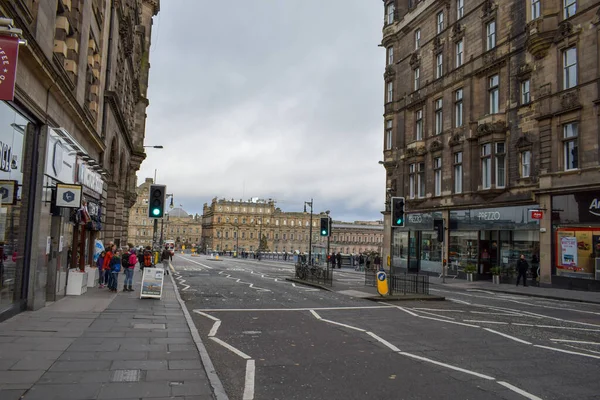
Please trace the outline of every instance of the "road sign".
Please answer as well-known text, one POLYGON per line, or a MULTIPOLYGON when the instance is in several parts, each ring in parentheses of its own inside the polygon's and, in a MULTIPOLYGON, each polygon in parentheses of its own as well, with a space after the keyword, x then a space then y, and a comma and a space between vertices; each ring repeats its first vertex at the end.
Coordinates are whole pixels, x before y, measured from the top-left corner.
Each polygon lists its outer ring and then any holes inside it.
POLYGON ((377 287, 378 293, 382 296, 386 296, 389 292, 389 290, 387 278, 387 274, 383 271, 378 271, 376 276, 377 280, 377 287))

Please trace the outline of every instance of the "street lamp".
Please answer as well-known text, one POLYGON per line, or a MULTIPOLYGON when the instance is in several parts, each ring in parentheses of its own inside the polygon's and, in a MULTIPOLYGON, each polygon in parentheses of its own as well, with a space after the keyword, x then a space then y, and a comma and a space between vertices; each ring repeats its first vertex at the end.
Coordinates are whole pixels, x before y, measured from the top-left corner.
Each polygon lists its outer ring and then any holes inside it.
POLYGON ((149 146, 142 146, 145 148, 149 148, 161 149, 165 148, 161 145, 151 145, 149 146))
POLYGON ((313 198, 311 198, 310 202, 304 202, 304 213, 306 213, 306 206, 308 205, 310 208, 310 215, 309 236, 309 248, 308 261, 309 265, 312 265, 312 257, 311 259, 312 253, 312 226, 313 206, 313 198))
MULTIPOLYGON (((164 222, 164 218, 161 218, 161 225, 160 242, 161 249, 164 243, 163 242, 164 222)), ((171 199, 169 207, 172 209, 173 208, 174 196, 173 194, 169 194, 167 193, 166 195, 167 199, 170 195, 171 199)), ((169 222, 169 215, 167 212, 167 222, 169 222)))

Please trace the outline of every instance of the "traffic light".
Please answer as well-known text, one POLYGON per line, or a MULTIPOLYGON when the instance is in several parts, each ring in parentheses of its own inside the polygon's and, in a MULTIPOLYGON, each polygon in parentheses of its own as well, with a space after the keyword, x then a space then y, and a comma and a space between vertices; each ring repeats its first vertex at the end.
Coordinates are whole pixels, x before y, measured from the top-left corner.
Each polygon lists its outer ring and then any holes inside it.
POLYGON ((438 242, 443 242, 444 240, 444 220, 442 219, 434 219, 434 230, 436 231, 437 237, 438 242))
POLYGON ((405 200, 404 197, 392 197, 392 227, 405 227, 405 212, 404 208, 405 204, 405 200))
POLYGON ((330 236, 330 228, 331 226, 329 217, 321 217, 320 222, 320 236, 326 237, 330 236))
POLYGON ((151 185, 149 193, 149 201, 148 216, 151 218, 162 218, 164 215, 166 195, 166 185, 151 185))

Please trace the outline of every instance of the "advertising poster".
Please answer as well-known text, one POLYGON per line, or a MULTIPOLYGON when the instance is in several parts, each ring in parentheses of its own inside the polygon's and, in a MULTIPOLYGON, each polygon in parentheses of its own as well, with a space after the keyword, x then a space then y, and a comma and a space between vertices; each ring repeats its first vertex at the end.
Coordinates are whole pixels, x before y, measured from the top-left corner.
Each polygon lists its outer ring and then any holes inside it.
POLYGON ((576 270, 577 266, 577 258, 578 254, 577 251, 577 241, 576 237, 571 236, 561 237, 561 264, 566 267, 570 267, 570 269, 576 270))
POLYGON ((592 249, 593 251, 592 242, 592 231, 584 231, 578 230, 576 232, 578 261, 577 266, 577 271, 579 272, 592 274, 594 271, 594 261, 591 257, 592 249))
POLYGON ((161 268, 144 268, 143 273, 142 281, 142 285, 140 293, 140 298, 161 298, 162 292, 163 283, 164 275, 164 270, 161 268))

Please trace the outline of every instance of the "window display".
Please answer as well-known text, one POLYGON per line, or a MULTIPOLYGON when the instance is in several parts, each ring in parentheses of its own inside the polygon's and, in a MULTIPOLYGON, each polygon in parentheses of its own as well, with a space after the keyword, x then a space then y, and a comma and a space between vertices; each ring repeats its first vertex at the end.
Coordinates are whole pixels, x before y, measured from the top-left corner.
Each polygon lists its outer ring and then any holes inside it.
POLYGON ((576 227, 570 228, 565 228, 556 229, 556 255, 557 275, 578 278, 594 279, 595 258, 600 258, 600 228, 580 228, 576 227))

